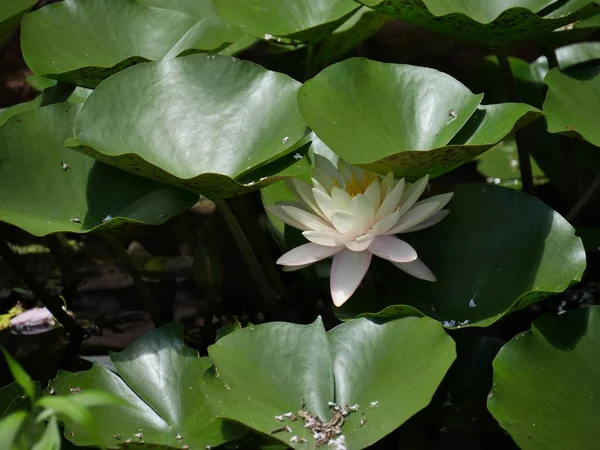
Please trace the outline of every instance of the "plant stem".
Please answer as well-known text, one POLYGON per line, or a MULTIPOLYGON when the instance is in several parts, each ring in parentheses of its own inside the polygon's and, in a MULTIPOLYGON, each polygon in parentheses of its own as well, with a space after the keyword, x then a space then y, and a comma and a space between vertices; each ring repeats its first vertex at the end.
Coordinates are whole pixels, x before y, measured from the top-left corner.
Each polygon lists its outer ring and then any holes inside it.
POLYGON ((240 225, 225 200, 220 199, 214 201, 217 207, 233 236, 245 262, 259 290, 264 303, 265 309, 269 311, 273 318, 280 318, 282 313, 275 294, 266 277, 255 254, 254 253, 240 225))
POLYGON ((75 89, 76 87, 75 85, 67 84, 63 82, 58 82, 55 86, 47 88, 42 93, 42 97, 40 103, 40 107, 47 106, 52 104, 64 102, 68 99, 75 89))
POLYGON ((313 69, 314 47, 314 43, 308 43, 306 49, 307 47, 307 52, 306 56, 305 65, 304 79, 305 81, 311 78, 313 74, 313 69))
POLYGON ((39 282, 28 270, 21 261, 18 256, 14 254, 3 237, 0 236, 0 254, 8 263, 19 277, 29 288, 33 293, 50 312, 63 327, 70 337, 71 342, 80 344, 86 336, 86 332, 63 308, 63 303, 60 298, 49 295, 39 282))
POLYGON ((167 321, 163 319, 160 308, 153 296, 148 285, 143 279, 131 258, 117 237, 109 233, 103 233, 104 238, 117 255, 131 277, 144 304, 150 315, 155 327, 158 327, 165 324, 167 321))
POLYGON ((566 218, 571 224, 578 219, 581 213, 588 204, 595 196, 600 188, 600 173, 594 179, 583 195, 569 212, 566 217, 566 218))
POLYGON ((559 67, 558 59, 557 58, 556 51, 553 47, 547 46, 546 45, 543 49, 543 53, 547 60, 548 66, 550 70, 559 67))
POLYGON ((252 200, 249 194, 235 198, 231 201, 233 209, 237 209, 238 215, 244 223, 247 223, 246 233, 252 240, 253 247, 258 260, 261 264, 269 281, 279 298, 284 299, 288 302, 291 302, 290 294, 281 278, 281 273, 278 269, 262 230, 259 224, 259 216, 256 212, 252 200))
MULTIPOLYGON (((529 150, 527 144, 527 138, 522 129, 515 132, 515 140, 517 145, 519 162, 523 191, 529 194, 533 194, 534 188, 533 181, 532 168, 529 150)), ((509 62, 507 53, 499 49, 496 53, 503 79, 508 101, 515 102, 519 101, 516 84, 509 62)))
POLYGON ((62 295, 65 299, 69 307, 77 293, 79 281, 79 278, 76 271, 72 265, 63 242, 63 235, 59 233, 46 236, 46 242, 55 261, 61 273, 61 277, 63 286, 62 295))

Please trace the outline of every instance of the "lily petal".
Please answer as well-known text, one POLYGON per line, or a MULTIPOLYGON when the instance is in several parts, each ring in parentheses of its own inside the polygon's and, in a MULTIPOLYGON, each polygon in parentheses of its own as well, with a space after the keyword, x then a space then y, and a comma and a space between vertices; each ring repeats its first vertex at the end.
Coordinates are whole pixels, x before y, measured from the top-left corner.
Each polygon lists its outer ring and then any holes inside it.
POLYGON ((394 175, 392 172, 388 172, 383 178, 380 183, 381 189, 381 198, 385 198, 395 185, 394 179, 394 175))
POLYGON ((265 205, 266 210, 274 215, 288 225, 301 230, 309 230, 308 227, 295 220, 284 211, 281 204, 277 205, 265 205))
POLYGON ((429 219, 444 207, 449 202, 453 195, 453 192, 432 197, 430 201, 424 201, 414 205, 406 214, 404 214, 393 228, 386 233, 388 234, 395 234, 400 233, 412 228, 429 219))
POLYGON ((331 256, 343 250, 346 247, 334 247, 324 246, 313 243, 307 243, 291 250, 284 254, 277 260, 277 264, 288 266, 297 266, 311 264, 331 256))
POLYGON ((315 200, 312 190, 311 186, 304 182, 294 178, 289 178, 285 180, 288 189, 300 200, 313 212, 327 221, 327 217, 323 213, 315 200))
POLYGON ((331 191, 331 197, 333 204, 335 210, 342 210, 349 211, 351 207, 352 198, 349 193, 345 190, 337 187, 333 187, 331 191))
POLYGON ((400 179, 393 188, 385 197, 375 216, 375 220, 379 221, 390 214, 398 208, 398 205, 403 195, 405 184, 404 179, 400 179))
POLYGON ((333 229, 328 222, 327 222, 313 214, 303 209, 293 206, 282 205, 281 207, 285 213, 294 220, 299 223, 303 225, 305 229, 321 231, 333 231, 333 229))
POLYGON ((379 180, 374 180, 368 187, 364 193, 364 194, 377 209, 381 202, 381 190, 379 180))
POLYGON ((401 212, 398 208, 397 210, 387 216, 383 218, 371 227, 370 233, 377 235, 383 234, 390 230, 397 223, 401 216, 401 212))
POLYGON ((417 231, 425 229, 430 227, 438 223, 442 220, 449 214, 449 210, 445 209, 441 209, 443 210, 437 212, 433 216, 417 225, 402 232, 403 233, 408 233, 417 231))
POLYGON ((340 174, 335 166, 326 158, 320 155, 315 153, 314 156, 315 167, 313 170, 313 175, 324 187, 329 187, 335 185, 334 180, 337 180, 338 186, 343 187, 345 186, 343 177, 340 174))
POLYGON ((344 245, 348 238, 341 234, 336 231, 304 231, 302 234, 310 241, 316 244, 331 247, 338 247, 344 245))
POLYGON ((332 215, 335 210, 334 203, 332 199, 328 194, 317 188, 313 188, 312 192, 316 202, 320 209, 329 221, 332 215))
POLYGON ((297 271, 303 269, 312 265, 314 263, 307 263, 309 264, 305 264, 296 266, 283 266, 282 269, 284 272, 288 272, 297 271))
POLYGON ((392 262, 395 266, 408 274, 419 279, 427 281, 433 282, 437 281, 436 277, 431 271, 419 258, 415 260, 407 263, 400 263, 392 262))
POLYGON ((377 236, 369 247, 368 251, 381 258, 394 262, 399 262, 404 263, 413 261, 417 259, 417 253, 414 248, 407 243, 393 236, 387 236, 383 235, 381 236, 377 236))
POLYGON ((399 204, 399 207, 403 214, 405 213, 414 205, 425 190, 427 186, 429 178, 429 175, 425 175, 424 177, 417 181, 409 187, 406 190, 403 194, 399 204))
POLYGON ((370 234, 366 234, 359 237, 352 241, 345 242, 345 246, 350 250, 356 252, 361 252, 367 249, 371 244, 376 236, 370 234))
POLYGON ((335 228, 341 233, 345 235, 352 231, 356 219, 355 215, 346 211, 335 210, 331 217, 331 221, 335 228))
POLYGON ((372 257, 371 253, 367 251, 361 252, 355 252, 345 249, 334 256, 331 272, 331 277, 330 286, 333 303, 338 307, 342 306, 354 293, 363 279, 369 267, 372 257))
POLYGON ((352 232, 355 238, 365 233, 367 229, 373 225, 375 221, 375 216, 378 205, 372 203, 370 199, 365 194, 359 194, 353 197, 350 211, 356 217, 352 232))

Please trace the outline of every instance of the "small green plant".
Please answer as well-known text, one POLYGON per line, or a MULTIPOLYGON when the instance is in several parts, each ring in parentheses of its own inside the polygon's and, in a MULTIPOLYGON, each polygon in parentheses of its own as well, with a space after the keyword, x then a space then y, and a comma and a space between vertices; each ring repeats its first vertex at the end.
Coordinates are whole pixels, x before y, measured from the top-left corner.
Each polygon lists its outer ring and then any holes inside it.
POLYGON ((92 390, 83 392, 79 389, 73 389, 69 395, 56 395, 54 389, 50 389, 46 392, 41 392, 38 384, 34 382, 20 364, 13 359, 6 349, 1 348, 2 353, 15 380, 14 383, 0 390, 1 398, 5 409, 0 417, 0 448, 11 450, 60 450, 62 446, 62 440, 59 421, 67 419, 87 429, 93 434, 97 434, 98 430, 90 408, 101 406, 117 405, 126 406, 126 402, 108 393, 97 390, 92 390), (20 390, 23 393, 12 399, 14 392, 20 390))

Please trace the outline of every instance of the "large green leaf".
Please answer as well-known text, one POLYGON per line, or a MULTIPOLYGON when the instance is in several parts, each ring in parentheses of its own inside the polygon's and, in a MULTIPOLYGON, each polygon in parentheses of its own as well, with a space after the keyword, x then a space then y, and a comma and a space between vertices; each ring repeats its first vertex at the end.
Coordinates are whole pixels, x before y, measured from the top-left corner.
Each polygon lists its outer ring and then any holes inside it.
POLYGON ((302 140, 306 131, 306 124, 298 110, 296 96, 301 84, 282 74, 268 71, 255 64, 220 55, 192 55, 172 60, 138 65, 115 75, 101 83, 84 104, 74 126, 76 139, 69 142, 69 146, 123 169, 213 197, 226 197, 261 188, 286 176, 301 173, 307 166, 301 162, 305 151, 299 152, 295 144, 302 140))
POLYGON ((591 450, 600 447, 600 433, 596 419, 600 414, 600 340, 600 307, 594 307, 576 310, 557 317, 544 316, 534 322, 530 331, 520 334, 503 347, 494 361, 494 386, 488 398, 488 408, 503 428, 507 430, 522 450, 591 450))
POLYGON ((299 90, 299 105, 305 119, 321 140, 347 162, 379 172, 393 171, 398 177, 418 178, 428 173, 432 177, 438 176, 474 158, 499 142, 514 129, 524 125, 538 117, 542 112, 525 104, 480 105, 483 96, 474 94, 454 78, 432 69, 412 66, 380 63, 361 58, 353 58, 328 67, 299 90))
POLYGON ((545 82, 548 86, 548 93, 544 105, 544 110, 548 126, 548 131, 552 133, 561 133, 579 137, 596 146, 600 146, 600 130, 596 118, 600 110, 600 73, 591 79, 577 79, 564 74, 557 69, 552 69, 546 77, 545 82))
POLYGON ((241 37, 240 30, 225 23, 214 14, 201 17, 197 14, 191 15, 175 10, 177 6, 188 13, 190 8, 183 7, 190 2, 181 2, 181 6, 173 2, 155 0, 144 2, 156 6, 162 5, 173 8, 156 8, 143 5, 133 0, 66 0, 42 8, 25 16, 22 26, 22 50, 26 62, 35 73, 59 80, 65 80, 87 87, 94 87, 104 78, 127 67, 144 61, 168 59, 184 53, 206 51, 217 51, 241 37))
POLYGON ((498 46, 531 39, 548 39, 554 30, 582 19, 588 18, 600 12, 600 4, 593 0, 573 0, 569 1, 543 0, 515 0, 493 1, 466 0, 361 0, 360 2, 375 9, 380 10, 399 19, 428 29, 441 34, 449 35, 455 38, 471 40, 489 46, 498 46))
POLYGON ((174 188, 121 171, 77 152, 63 147, 63 141, 72 135, 73 121, 81 105, 63 103, 29 111, 13 117, 0 128, 0 192, 4 193, 0 198, 0 219, 17 226, 35 235, 44 235, 56 232, 83 232, 110 229, 127 222, 134 223, 161 224, 174 215, 189 209, 197 200, 197 196, 174 188))
MULTIPOLYGON (((412 304, 445 322, 449 326, 487 326, 511 311, 525 307, 553 293, 561 292, 573 283, 580 280, 586 265, 584 249, 580 239, 574 235, 574 229, 566 220, 542 202, 519 191, 498 186, 473 184, 457 186, 454 196, 448 206, 450 213, 442 222, 426 230, 399 236, 412 245, 437 278, 437 282, 425 282, 405 274, 386 261, 374 259, 374 271, 396 297, 396 304, 412 304)), ((343 318, 367 312, 375 313, 390 305, 384 298, 372 297, 364 299, 352 298, 340 309, 343 318)))
POLYGON ((244 32, 260 37, 279 36, 304 41, 319 41, 323 39, 340 25, 361 6, 352 0, 329 0, 325 2, 321 0, 213 0, 214 7, 219 15, 229 22, 240 26, 244 32))
POLYGON ((90 411, 100 433, 102 441, 98 442, 85 430, 70 421, 66 421, 69 439, 77 445, 101 445, 111 448, 117 448, 127 442, 135 443, 135 448, 184 448, 203 449, 208 446, 214 446, 240 437, 246 432, 242 428, 216 418, 207 410, 204 397, 199 392, 201 376, 211 364, 208 358, 198 356, 197 352, 185 346, 182 337, 182 328, 180 324, 169 324, 148 333, 120 353, 111 354, 111 359, 117 370, 117 375, 97 364, 91 370, 76 373, 60 372, 56 379, 51 382, 48 389, 53 389, 60 395, 91 389, 104 391, 114 395, 129 403, 132 407, 111 406, 91 407, 90 411))
POLYGON ((38 0, 11 0, 0 3, 0 48, 3 47, 6 42, 17 28, 23 14, 33 6, 38 0))
POLYGON ((316 449, 316 441, 302 419, 277 421, 275 417, 290 412, 297 416, 301 408, 327 422, 333 413, 327 403, 332 401, 344 409, 357 404, 360 409, 346 416, 342 429, 347 449, 362 449, 374 443, 392 431, 429 403, 433 394, 455 357, 454 343, 443 331, 439 324, 428 318, 406 317, 382 324, 378 324, 367 319, 360 319, 343 324, 326 333, 320 318, 311 325, 299 325, 279 322, 245 328, 225 336, 209 348, 209 355, 215 365, 215 370, 205 372, 202 388, 216 416, 236 421, 267 435, 281 426, 289 426, 293 431, 272 433, 273 437, 296 449, 316 449), (293 436, 306 439, 307 443, 289 441, 293 436), (361 426, 361 418, 367 421, 361 426))

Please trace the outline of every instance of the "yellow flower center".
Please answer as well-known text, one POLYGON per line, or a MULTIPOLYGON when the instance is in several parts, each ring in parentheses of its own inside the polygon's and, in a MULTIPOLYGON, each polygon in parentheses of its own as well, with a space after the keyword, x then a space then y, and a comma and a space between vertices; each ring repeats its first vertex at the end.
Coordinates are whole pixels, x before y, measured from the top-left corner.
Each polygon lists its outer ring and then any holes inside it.
MULTIPOLYGON (((354 172, 353 172, 350 180, 346 180, 346 187, 345 189, 352 198, 359 194, 364 194, 367 189, 373 181, 377 180, 377 175, 371 172, 364 172, 364 177, 358 178, 354 172)), ((334 179, 333 182, 336 187, 340 187, 337 179, 334 179)))

